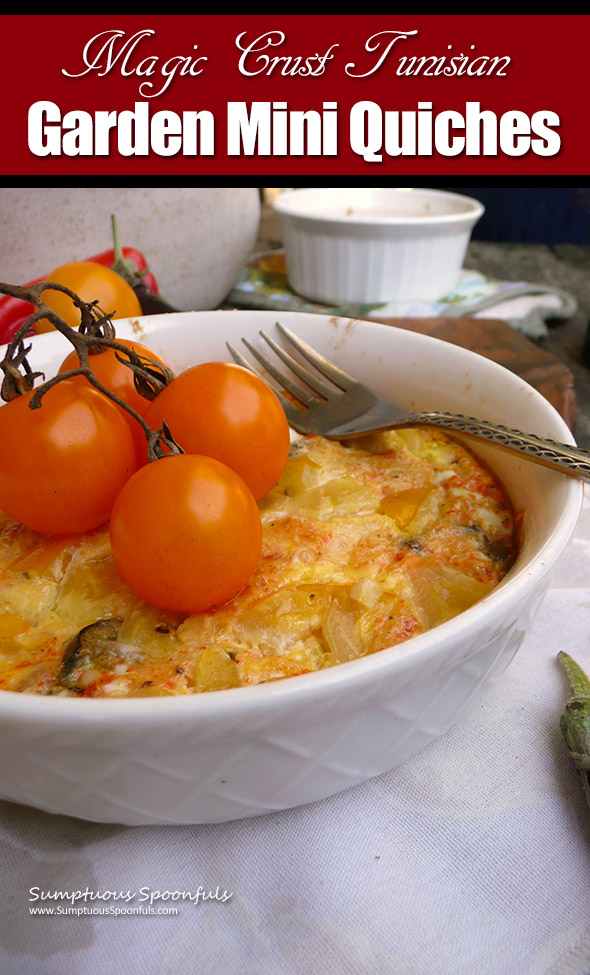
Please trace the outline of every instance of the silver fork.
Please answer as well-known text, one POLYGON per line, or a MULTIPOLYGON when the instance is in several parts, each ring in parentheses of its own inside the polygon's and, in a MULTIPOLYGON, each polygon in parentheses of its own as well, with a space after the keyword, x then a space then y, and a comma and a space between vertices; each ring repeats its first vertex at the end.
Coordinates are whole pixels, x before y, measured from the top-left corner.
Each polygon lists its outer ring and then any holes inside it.
POLYGON ((273 387, 283 406, 290 426, 300 434, 313 433, 329 438, 342 440, 363 434, 401 427, 426 425, 439 427, 481 440, 573 477, 590 480, 590 451, 480 419, 450 412, 430 411, 409 411, 382 396, 345 372, 277 321, 276 327, 286 341, 299 354, 299 360, 263 331, 259 333, 275 357, 263 353, 244 337, 242 342, 263 369, 258 369, 240 352, 228 342, 227 347, 236 362, 268 381, 267 376, 272 377, 280 388, 273 387), (277 358, 288 367, 289 374, 277 364, 277 358), (301 358, 313 367, 313 372, 301 363, 301 358), (293 376, 299 377, 306 386, 301 385, 293 376))

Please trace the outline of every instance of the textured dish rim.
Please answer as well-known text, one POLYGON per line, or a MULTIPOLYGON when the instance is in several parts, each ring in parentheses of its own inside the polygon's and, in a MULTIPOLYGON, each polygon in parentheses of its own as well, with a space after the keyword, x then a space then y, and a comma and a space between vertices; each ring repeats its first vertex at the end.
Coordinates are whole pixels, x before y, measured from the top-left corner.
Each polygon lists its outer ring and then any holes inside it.
MULTIPOLYGON (((462 194, 426 188, 408 189, 383 187, 375 188, 377 192, 392 194, 417 192, 432 197, 456 200, 465 204, 465 210, 458 213, 388 216, 373 215, 369 218, 355 216, 354 220, 336 216, 327 212, 319 212, 305 207, 305 202, 318 191, 312 188, 287 191, 281 194, 273 203, 274 210, 282 216, 351 228, 377 226, 412 226, 457 223, 479 219, 486 209, 479 200, 462 194), (297 200, 301 203, 301 208, 292 206, 297 200)), ((332 191, 343 195, 347 192, 346 188, 334 187, 332 191)))
MULTIPOLYGON (((175 714, 184 719, 191 717, 196 724, 205 719, 226 720, 253 711, 277 709, 297 698, 315 700, 339 685, 358 684, 359 688, 378 679, 391 679, 422 656, 426 660, 443 652, 445 646, 494 621, 499 627, 510 607, 522 600, 527 592, 541 584, 573 536, 580 516, 584 490, 582 481, 555 473, 555 477, 566 477, 572 485, 558 523, 534 557, 512 575, 508 574, 498 587, 467 610, 424 633, 372 654, 322 670, 250 686, 166 697, 79 698, 55 695, 38 695, 0 689, 0 722, 13 717, 20 723, 40 721, 67 727, 78 725, 81 719, 112 726, 132 720, 134 726, 147 728, 161 722, 168 724, 175 714)), ((556 409, 535 387, 520 379, 528 394, 548 411, 561 429, 559 433, 564 442, 575 443, 572 433, 556 409)), ((420 344, 449 345, 437 337, 411 332, 412 338, 420 344)), ((468 358, 485 358, 471 350, 455 347, 456 354, 468 358)), ((485 359, 486 368, 508 372, 501 364, 485 359)), ((182 315, 211 315, 212 311, 175 313, 182 315)), ((323 317, 312 313, 290 313, 307 317, 323 317)), ((346 319, 348 323, 366 324, 358 319, 346 319)), ((255 310, 244 310, 245 315, 257 314, 255 310)), ((240 310, 228 310, 228 314, 235 315, 240 310)))

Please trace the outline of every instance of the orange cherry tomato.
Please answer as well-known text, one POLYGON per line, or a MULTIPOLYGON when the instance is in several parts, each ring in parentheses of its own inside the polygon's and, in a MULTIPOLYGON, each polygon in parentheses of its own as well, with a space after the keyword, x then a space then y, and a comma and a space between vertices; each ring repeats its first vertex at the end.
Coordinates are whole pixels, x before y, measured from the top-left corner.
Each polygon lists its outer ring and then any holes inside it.
POLYGON ((121 577, 139 597, 160 608, 190 614, 221 605, 235 597, 246 584, 255 567, 261 552, 262 532, 260 515, 252 494, 241 478, 226 466, 211 458, 187 454, 164 456, 139 469, 124 486, 114 505, 110 521, 110 534, 113 557, 121 577))
MULTIPOLYGON (((118 355, 125 359, 124 354, 106 345, 103 349, 89 356, 90 365, 96 377, 106 389, 115 394, 144 418, 151 401, 142 395, 136 388, 132 369, 119 359, 118 355)), ((124 409, 120 408, 122 413, 129 425, 136 447, 138 466, 146 460, 146 440, 145 431, 135 418, 124 409)), ((149 358, 165 368, 166 364, 162 358, 147 347, 135 341, 116 338, 118 343, 137 352, 142 357, 149 358)), ((77 353, 74 349, 64 360, 59 368, 59 373, 63 373, 80 365, 77 353)), ((82 375, 72 377, 71 381, 89 385, 88 379, 82 375)))
MULTIPOLYGON (((97 301, 101 311, 105 313, 114 313, 113 318, 118 319, 142 316, 142 310, 139 300, 132 287, 117 273, 110 268, 93 261, 80 261, 62 265, 51 272, 46 280, 68 287, 85 302, 97 301)), ((43 302, 60 316, 70 327, 78 328, 81 318, 81 312, 66 293, 47 288, 43 293, 43 302)), ((35 326, 36 332, 45 332, 55 330, 49 319, 40 319, 35 326)))
POLYGON ((174 439, 184 451, 213 457, 235 470, 249 486, 256 500, 260 500, 278 481, 288 458, 290 443, 288 422, 278 397, 267 384, 244 367, 224 362, 207 362, 190 368, 179 374, 152 402, 145 416, 152 429, 159 429, 165 420, 174 439))
POLYGON ((31 529, 48 534, 64 535, 81 533, 96 528, 107 520, 116 497, 124 484, 137 467, 135 449, 129 428, 115 405, 94 389, 64 380, 46 392, 38 409, 28 408, 32 393, 21 395, 0 407, 0 510, 31 529))

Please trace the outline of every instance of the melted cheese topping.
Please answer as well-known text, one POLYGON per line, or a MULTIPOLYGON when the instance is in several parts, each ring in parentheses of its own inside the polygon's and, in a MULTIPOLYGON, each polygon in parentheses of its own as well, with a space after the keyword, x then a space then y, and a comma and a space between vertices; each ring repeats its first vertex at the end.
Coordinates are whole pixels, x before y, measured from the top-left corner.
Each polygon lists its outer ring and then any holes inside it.
POLYGON ((225 606, 185 618, 159 610, 139 600, 119 578, 110 551, 108 526, 88 535, 59 539, 39 535, 0 515, 0 687, 19 692, 88 696, 185 694, 270 681, 321 669, 398 644, 458 614, 486 595, 498 584, 515 558, 515 534, 511 507, 496 480, 467 450, 438 431, 409 428, 343 444, 309 436, 297 440, 279 484, 259 504, 263 526, 263 548, 257 569, 242 592, 225 606))

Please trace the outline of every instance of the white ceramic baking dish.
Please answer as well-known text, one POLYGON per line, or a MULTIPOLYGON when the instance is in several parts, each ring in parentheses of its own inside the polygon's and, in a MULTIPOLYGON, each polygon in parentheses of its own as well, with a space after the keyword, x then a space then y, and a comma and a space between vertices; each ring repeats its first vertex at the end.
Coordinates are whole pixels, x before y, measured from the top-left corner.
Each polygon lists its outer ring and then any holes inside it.
MULTIPOLYGON (((0 692, 0 793, 4 798, 52 812, 98 821, 131 824, 196 824, 252 816, 321 799, 405 762, 454 723, 502 673, 518 649, 549 582, 553 568, 576 527, 582 496, 581 483, 493 448, 477 446, 477 453, 500 477, 516 508, 525 512, 522 548, 514 568, 490 595, 458 617, 396 647, 327 670, 260 685, 188 696, 123 699, 89 699, 0 692)), ((286 325, 365 382, 411 408, 439 408, 477 415, 571 443, 571 432, 550 403, 516 375, 484 357, 422 334, 378 324, 290 312, 280 316, 286 325)), ((246 336, 256 343, 260 328, 273 331, 275 312, 214 311, 145 318, 135 322, 117 322, 119 336, 138 336, 179 370, 195 362, 229 357, 225 343, 246 336)), ((52 375, 63 357, 67 340, 49 333, 33 340, 32 366, 52 375)))

